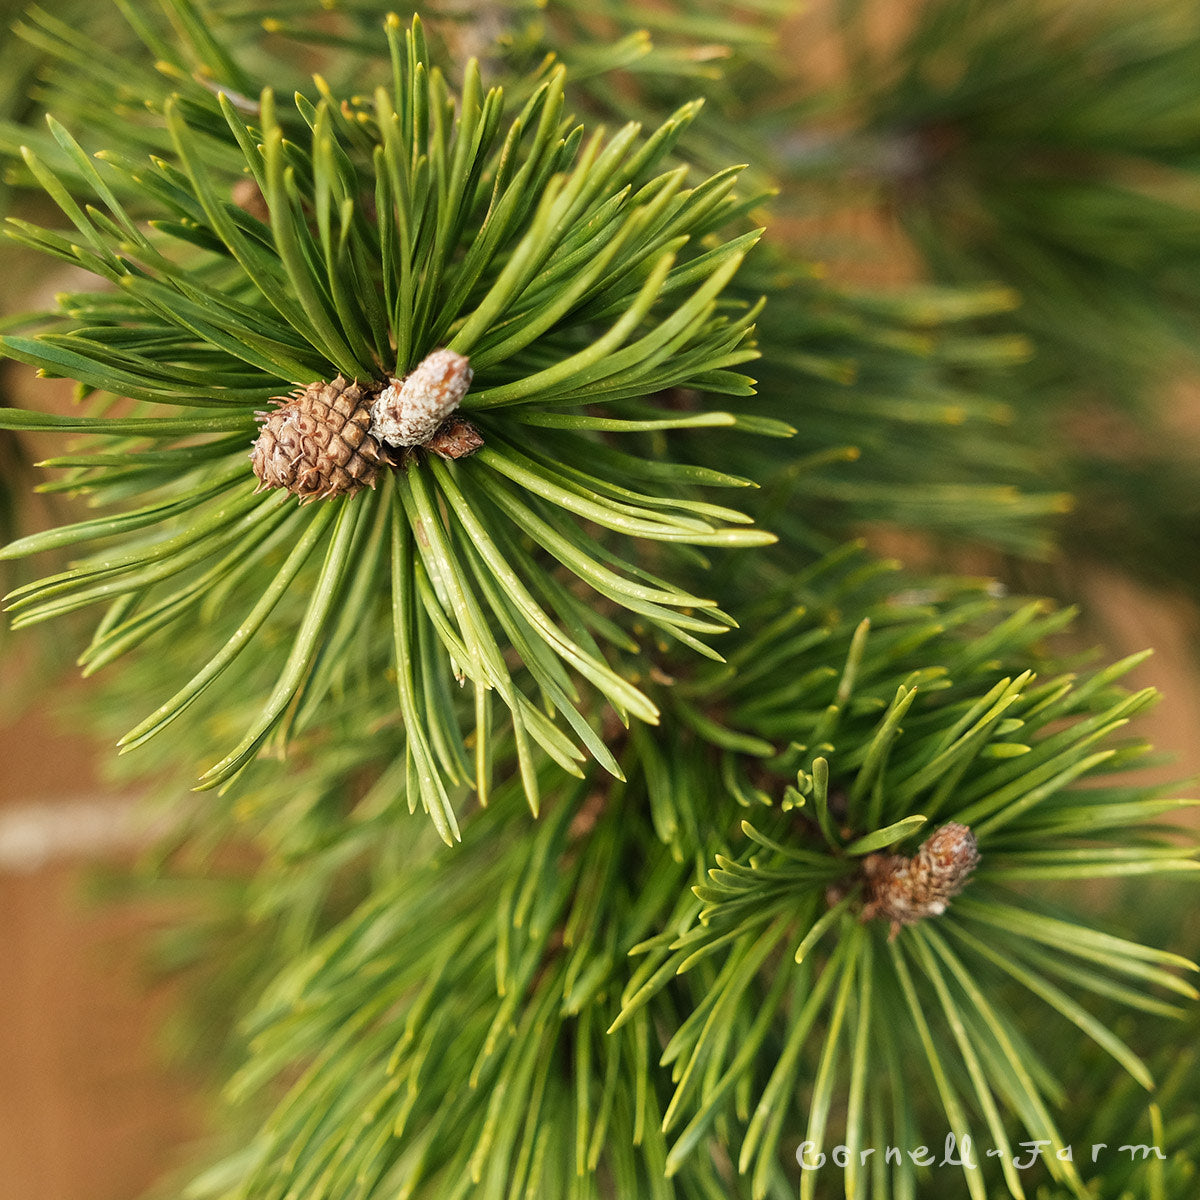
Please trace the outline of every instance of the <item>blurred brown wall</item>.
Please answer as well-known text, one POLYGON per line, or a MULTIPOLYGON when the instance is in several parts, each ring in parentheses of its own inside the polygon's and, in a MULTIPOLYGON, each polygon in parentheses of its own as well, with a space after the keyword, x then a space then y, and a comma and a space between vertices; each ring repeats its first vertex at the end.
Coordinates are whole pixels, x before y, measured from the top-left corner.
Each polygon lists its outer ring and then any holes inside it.
MULTIPOLYGON (((96 749, 78 737, 66 735, 35 709, 0 731, 0 920, 0 1200, 133 1200, 159 1175, 199 1124, 186 1084, 168 1074, 156 1049, 156 1029, 170 998, 161 991, 147 990, 138 935, 148 921, 139 913, 90 905, 82 896, 86 869, 71 831, 101 843, 120 840, 119 830, 102 825, 110 806, 118 824, 120 809, 100 790, 91 765, 96 749), (59 849, 38 840, 38 831, 56 833, 64 843, 59 849)), ((0 667, 0 695, 11 705, 14 670, 0 667)), ((110 846, 101 851, 110 861, 121 856, 110 846)))

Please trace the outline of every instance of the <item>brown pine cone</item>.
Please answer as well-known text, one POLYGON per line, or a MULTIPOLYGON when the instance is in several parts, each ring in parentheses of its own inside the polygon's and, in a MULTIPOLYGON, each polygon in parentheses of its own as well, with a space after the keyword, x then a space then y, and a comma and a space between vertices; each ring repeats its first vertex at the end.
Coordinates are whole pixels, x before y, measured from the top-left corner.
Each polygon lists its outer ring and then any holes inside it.
POLYGON ((363 486, 374 486, 379 465, 386 460, 382 445, 367 431, 371 420, 371 405, 379 388, 366 388, 339 375, 331 382, 315 381, 289 399, 274 401, 279 406, 272 412, 255 414, 264 421, 251 455, 253 470, 261 482, 258 490, 280 486, 300 497, 303 504, 314 499, 357 492, 363 486))
POLYGON ((975 837, 969 827, 951 821, 936 830, 920 847, 914 857, 878 854, 869 855, 862 864, 866 885, 866 902, 861 914, 864 921, 881 916, 891 920, 891 937, 895 937, 901 926, 943 913, 953 897, 962 891, 980 859, 975 837))

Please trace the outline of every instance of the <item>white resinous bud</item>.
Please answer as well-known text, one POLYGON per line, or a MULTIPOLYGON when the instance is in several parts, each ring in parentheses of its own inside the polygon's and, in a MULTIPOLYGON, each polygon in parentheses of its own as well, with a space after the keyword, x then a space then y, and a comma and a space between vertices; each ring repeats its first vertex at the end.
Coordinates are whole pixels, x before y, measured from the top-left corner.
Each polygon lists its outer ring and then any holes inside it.
POLYGON ((406 447, 422 445, 429 441, 441 425, 457 408, 470 387, 473 375, 468 358, 446 349, 431 352, 404 380, 391 379, 375 400, 372 409, 371 433, 379 440, 393 446, 406 447))

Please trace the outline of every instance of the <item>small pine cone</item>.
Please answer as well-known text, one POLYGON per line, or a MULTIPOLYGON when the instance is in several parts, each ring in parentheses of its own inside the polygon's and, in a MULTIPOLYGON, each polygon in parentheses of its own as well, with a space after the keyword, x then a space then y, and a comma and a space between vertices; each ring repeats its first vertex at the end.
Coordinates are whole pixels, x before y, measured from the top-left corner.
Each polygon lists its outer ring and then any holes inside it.
POLYGON ((962 891, 980 858, 975 838, 969 827, 952 821, 937 830, 920 846, 915 857, 874 854, 864 860, 862 867, 866 882, 866 902, 862 911, 863 921, 882 916, 892 921, 891 938, 895 937, 901 926, 943 913, 950 899, 962 891))
POLYGON ((257 413, 264 422, 251 454, 254 472, 261 481, 259 489, 282 487, 301 498, 301 502, 355 492, 364 486, 374 486, 379 464, 385 460, 383 449, 369 431, 371 391, 338 375, 332 382, 315 381, 291 398, 274 402, 280 407, 269 413, 257 413))
POLYGON ((449 350, 443 349, 432 352, 403 380, 392 379, 377 397, 372 408, 371 433, 381 441, 395 447, 407 447, 426 444, 458 406, 470 387, 474 375, 467 358, 449 350))

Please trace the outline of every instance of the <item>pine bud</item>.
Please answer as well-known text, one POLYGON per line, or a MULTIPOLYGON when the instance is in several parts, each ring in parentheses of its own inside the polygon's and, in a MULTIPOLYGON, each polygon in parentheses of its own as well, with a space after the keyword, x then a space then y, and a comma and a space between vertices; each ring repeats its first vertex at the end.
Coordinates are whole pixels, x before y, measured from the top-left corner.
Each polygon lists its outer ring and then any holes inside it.
POLYGON ((473 380, 473 372, 466 357, 445 349, 432 352, 403 380, 392 379, 380 393, 372 407, 371 433, 379 440, 392 446, 407 447, 427 444, 443 423, 458 407, 473 380))
POLYGON ((447 459, 457 459, 470 455, 483 446, 485 440, 474 425, 460 418, 453 417, 443 423, 436 432, 424 445, 425 449, 447 459))
POLYGON ((369 431, 371 392, 339 375, 332 382, 316 381, 286 400, 276 400, 276 410, 255 414, 264 421, 251 455, 253 470, 261 482, 259 489, 281 487, 300 497, 302 503, 341 494, 352 494, 364 486, 374 486, 379 463, 386 459, 383 449, 369 431))
POLYGON ((920 847, 914 857, 874 854, 867 857, 861 865, 866 883, 866 902, 862 911, 863 921, 882 916, 892 921, 891 937, 895 937, 901 926, 944 913, 950 899, 962 891, 980 858, 975 838, 969 827, 951 822, 936 830, 920 847))

